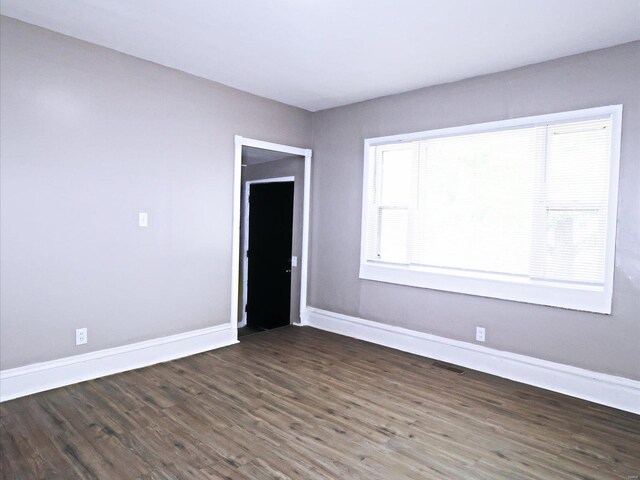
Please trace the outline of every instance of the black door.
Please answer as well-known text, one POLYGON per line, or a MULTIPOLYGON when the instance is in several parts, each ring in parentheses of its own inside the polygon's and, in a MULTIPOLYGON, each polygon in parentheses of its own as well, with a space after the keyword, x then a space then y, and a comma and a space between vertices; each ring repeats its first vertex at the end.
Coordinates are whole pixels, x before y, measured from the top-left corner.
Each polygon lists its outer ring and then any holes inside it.
POLYGON ((248 272, 247 311, 247 326, 259 329, 271 329, 290 324, 291 269, 293 202, 294 187, 292 182, 276 182, 250 185, 248 272))

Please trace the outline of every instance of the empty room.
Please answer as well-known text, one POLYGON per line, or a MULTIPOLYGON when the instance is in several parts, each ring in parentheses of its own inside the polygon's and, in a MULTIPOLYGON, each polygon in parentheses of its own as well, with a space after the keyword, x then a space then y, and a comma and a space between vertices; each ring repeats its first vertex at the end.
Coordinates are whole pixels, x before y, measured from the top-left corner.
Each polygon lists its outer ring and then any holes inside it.
POLYGON ((0 480, 28 479, 187 480, 191 479, 640 480, 640 0, 232 0, 0 0, 0 480))

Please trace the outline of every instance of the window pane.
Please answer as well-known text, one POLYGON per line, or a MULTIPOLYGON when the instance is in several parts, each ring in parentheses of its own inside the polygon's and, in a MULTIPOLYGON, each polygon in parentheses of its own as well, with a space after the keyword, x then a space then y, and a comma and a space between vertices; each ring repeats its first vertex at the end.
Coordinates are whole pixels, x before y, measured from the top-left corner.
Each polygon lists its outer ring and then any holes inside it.
POLYGON ((549 210, 548 215, 547 243, 544 261, 543 277, 549 279, 594 283, 602 283, 604 279, 604 258, 605 254, 604 235, 606 226, 604 215, 597 210, 576 211, 566 210, 549 210))
POLYGON ((384 262, 399 263, 407 263, 408 259, 407 251, 408 227, 408 211, 405 209, 399 209, 381 208, 379 212, 379 260, 384 262))
POLYGON ((602 284, 604 280, 604 270, 606 227, 606 215, 609 180, 610 121, 606 119, 552 125, 548 128, 545 164, 546 225, 535 225, 539 230, 547 233, 538 237, 533 247, 537 254, 532 269, 533 276, 549 279, 602 284))
POLYGON ((528 275, 531 260, 530 256, 533 183, 535 173, 536 133, 534 128, 439 139, 426 142, 425 168, 418 217, 418 230, 414 240, 414 263, 471 270, 528 275))
POLYGON ((414 191, 411 187, 415 157, 415 149, 396 149, 383 151, 380 164, 381 184, 380 204, 385 205, 393 205, 408 206, 414 191))
POLYGON ((604 204, 607 198, 609 182, 609 161, 610 135, 609 120, 596 120, 598 121, 577 122, 549 127, 547 138, 546 181, 547 204, 552 205, 560 205, 569 206, 577 204, 604 204))

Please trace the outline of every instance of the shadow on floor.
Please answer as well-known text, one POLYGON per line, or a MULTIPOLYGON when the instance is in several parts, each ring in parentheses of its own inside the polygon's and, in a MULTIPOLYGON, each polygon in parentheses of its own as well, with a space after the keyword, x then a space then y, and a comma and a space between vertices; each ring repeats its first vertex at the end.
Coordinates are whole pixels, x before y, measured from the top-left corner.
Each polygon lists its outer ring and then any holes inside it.
POLYGON ((238 338, 243 337, 254 334, 262 332, 267 331, 267 330, 250 326, 247 325, 238 329, 238 338))

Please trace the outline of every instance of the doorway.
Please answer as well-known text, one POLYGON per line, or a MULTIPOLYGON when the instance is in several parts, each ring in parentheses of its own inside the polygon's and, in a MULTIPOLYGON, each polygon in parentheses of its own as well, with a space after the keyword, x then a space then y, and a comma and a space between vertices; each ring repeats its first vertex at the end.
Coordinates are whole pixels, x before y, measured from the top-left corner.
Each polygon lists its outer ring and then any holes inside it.
POLYGON ((245 270, 247 274, 245 283, 246 291, 244 310, 244 318, 248 332, 257 332, 285 326, 290 324, 291 281, 293 264, 292 257, 292 245, 294 198, 294 177, 280 178, 250 181, 246 182, 246 235, 245 270))
POLYGON ((297 325, 303 324, 306 312, 307 270, 309 215, 311 150, 254 140, 236 136, 234 202, 234 242, 232 280, 232 301, 231 322, 240 336, 292 324, 297 325))

